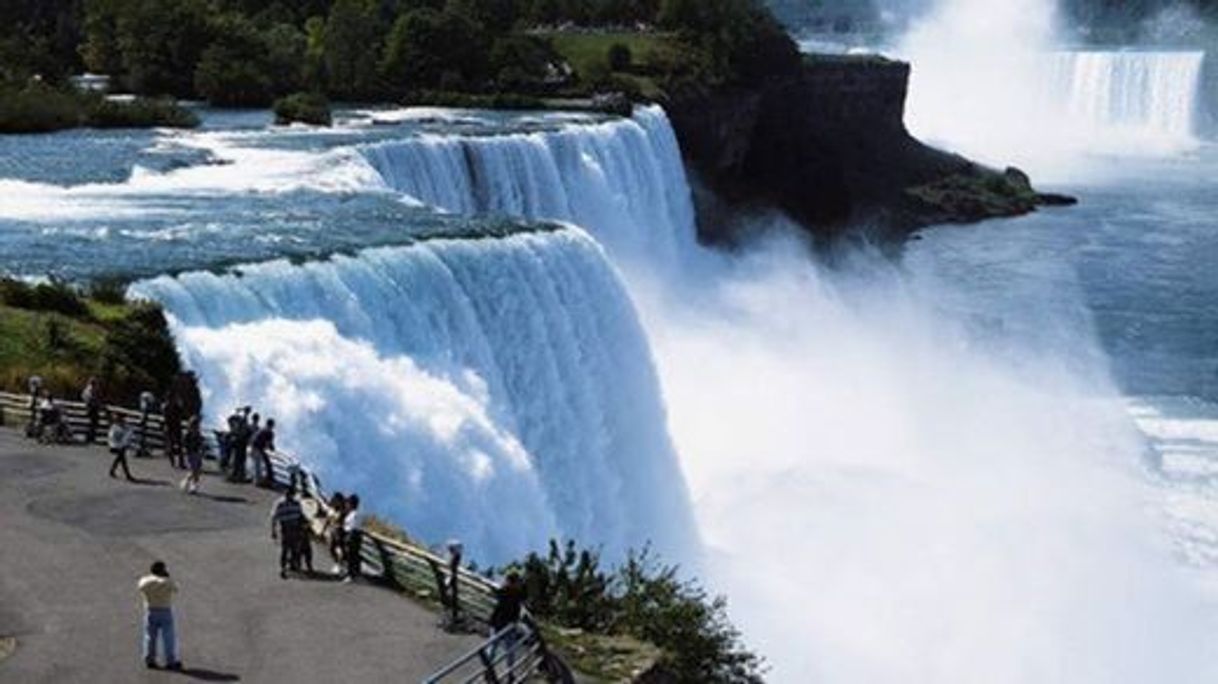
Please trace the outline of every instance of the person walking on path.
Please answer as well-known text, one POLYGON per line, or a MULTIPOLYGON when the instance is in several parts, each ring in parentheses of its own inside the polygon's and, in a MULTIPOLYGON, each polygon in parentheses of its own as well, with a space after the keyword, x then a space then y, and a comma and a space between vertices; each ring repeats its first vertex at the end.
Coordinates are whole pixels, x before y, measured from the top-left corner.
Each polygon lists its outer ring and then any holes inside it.
MULTIPOLYGON (((268 488, 272 486, 273 473, 269 453, 275 450, 274 437, 275 419, 268 419, 264 427, 256 432, 251 440, 251 447, 253 452, 255 475, 255 483, 260 487, 268 488)), ((292 481, 288 486, 294 486, 296 482, 292 481)))
POLYGON ((295 498, 295 491, 290 488, 276 502, 271 515, 271 538, 280 542, 280 577, 286 579, 288 569, 298 572, 300 568, 300 552, 301 536, 305 534, 305 518, 302 506, 295 498))
POLYGON ((176 583, 171 578, 163 561, 157 561, 152 564, 149 575, 142 577, 138 582, 138 590, 142 598, 145 611, 144 624, 143 654, 146 667, 157 668, 157 645, 159 640, 164 647, 165 669, 177 671, 182 669, 182 664, 178 656, 172 601, 178 590, 176 583))
POLYGON ((186 433, 183 439, 183 444, 187 465, 190 471, 183 480, 181 485, 183 490, 190 494, 196 494, 200 482, 203 463, 204 449, 204 442, 201 430, 199 416, 194 416, 189 420, 186 433))
POLYGON ((347 510, 342 522, 343 536, 345 541, 344 556, 347 568, 347 576, 344 581, 352 582, 360 578, 361 574, 362 520, 362 514, 359 510, 360 500, 358 494, 351 494, 347 500, 347 510))
POLYGON ((86 408, 88 421, 85 439, 87 444, 94 444, 99 426, 102 407, 102 400, 98 382, 95 377, 91 377, 82 391, 81 399, 86 408))
POLYGON ((130 471, 127 460, 127 453, 131 446, 132 440, 131 430, 127 425, 125 419, 122 414, 117 414, 112 419, 107 441, 110 452, 114 457, 109 470, 109 477, 116 477, 116 470, 120 465, 127 480, 131 482, 135 480, 130 471))

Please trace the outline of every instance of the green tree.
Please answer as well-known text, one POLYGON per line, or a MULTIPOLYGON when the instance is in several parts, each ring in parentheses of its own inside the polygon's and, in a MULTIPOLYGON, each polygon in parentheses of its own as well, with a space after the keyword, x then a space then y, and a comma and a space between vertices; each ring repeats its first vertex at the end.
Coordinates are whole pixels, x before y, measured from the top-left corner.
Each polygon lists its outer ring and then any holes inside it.
POLYGON ((143 94, 168 94, 185 97, 193 95, 193 78, 196 65, 211 39, 208 22, 208 5, 202 0, 130 0, 119 4, 116 25, 117 41, 128 86, 135 92, 143 94))
POLYGON ((341 99, 374 98, 378 93, 378 58, 383 37, 378 5, 375 0, 337 0, 331 8, 325 27, 324 40, 324 59, 328 93, 341 99))
POLYGON ((306 57, 308 46, 308 40, 305 33, 288 23, 279 23, 271 26, 263 35, 266 51, 267 66, 275 95, 282 95, 299 90, 304 85, 306 57))
POLYGON ((218 18, 212 26, 217 39, 205 49, 195 71, 194 79, 196 92, 215 106, 263 106, 269 104, 275 91, 268 54, 268 45, 250 20, 239 14, 229 14, 218 18))
POLYGON ((381 73, 393 89, 437 88, 443 83, 450 87, 455 85, 452 74, 458 75, 467 85, 482 77, 485 71, 488 53, 481 26, 467 17, 449 12, 422 8, 400 16, 389 35, 381 65, 381 73))
POLYGON ((122 71, 122 56, 118 41, 118 30, 117 23, 119 12, 120 0, 87 0, 84 11, 84 39, 79 48, 85 68, 95 73, 118 74, 122 71))
POLYGON ((325 50, 325 31, 326 21, 320 16, 312 16, 304 24, 305 48, 303 67, 303 77, 305 86, 316 91, 324 91, 327 80, 326 75, 325 50))

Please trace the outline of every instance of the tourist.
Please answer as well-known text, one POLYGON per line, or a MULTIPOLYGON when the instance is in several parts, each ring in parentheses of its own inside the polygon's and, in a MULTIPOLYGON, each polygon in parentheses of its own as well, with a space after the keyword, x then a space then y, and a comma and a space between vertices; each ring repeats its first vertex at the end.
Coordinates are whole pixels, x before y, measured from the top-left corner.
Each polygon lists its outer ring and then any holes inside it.
POLYGON ((294 571, 300 571, 300 538, 304 533, 305 520, 303 509, 295 497, 295 491, 289 487, 275 505, 271 517, 271 539, 280 541, 280 577, 286 579, 289 567, 294 571))
POLYGON ((91 377, 82 391, 81 399, 85 406, 87 414, 88 424, 85 440, 87 444, 93 444, 96 438, 102 407, 102 400, 97 378, 91 377))
POLYGON ((302 517, 301 533, 297 538, 298 546, 297 556, 299 561, 303 566, 306 573, 311 576, 314 574, 313 559, 311 537, 311 526, 307 517, 302 517))
POLYGON ((43 389, 37 403, 38 425, 35 431, 35 437, 44 442, 70 443, 72 440, 71 431, 59 406, 48 389, 43 389))
POLYGON ((189 472, 182 482, 182 488, 190 494, 195 494, 198 489, 202 471, 204 452, 204 443, 200 425, 200 420, 198 416, 192 416, 188 422, 188 426, 183 442, 189 472))
POLYGON ((232 469, 229 480, 235 482, 248 482, 246 475, 246 466, 248 447, 252 434, 251 424, 249 418, 251 407, 247 406, 242 408, 235 422, 230 424, 230 447, 232 451, 232 469))
POLYGON ((157 668, 157 643, 159 638, 163 645, 165 653, 166 670, 181 670, 182 664, 178 657, 175 628, 172 609, 172 601, 179 588, 171 578, 163 561, 157 561, 152 564, 149 575, 142 577, 137 584, 145 609, 143 654, 146 667, 157 668))
POLYGON ((185 468, 182 446, 183 409, 180 401, 177 396, 171 394, 163 404, 162 412, 164 443, 165 453, 172 467, 185 468))
POLYGON ((347 572, 346 582, 351 582, 360 578, 361 574, 362 522, 362 514, 359 510, 360 499, 358 495, 352 494, 347 500, 347 505, 343 520, 342 526, 344 541, 344 557, 346 562, 347 572))
POLYGON ((321 534, 322 538, 328 541, 329 550, 334 563, 332 570, 333 574, 340 574, 342 570, 343 553, 345 541, 343 533, 343 521, 345 517, 347 505, 346 497, 340 492, 336 492, 331 498, 326 509, 326 517, 321 534))
POLYGON ((221 432, 216 432, 220 455, 220 469, 227 473, 232 465, 235 443, 234 437, 239 430, 240 423, 244 420, 241 407, 236 407, 226 420, 227 431, 221 432))
POLYGON ((509 673, 514 667, 516 641, 520 637, 514 625, 521 620, 522 612, 527 595, 527 591, 520 575, 514 571, 507 574, 504 584, 495 591, 496 601, 489 620, 492 636, 503 635, 492 643, 490 657, 492 662, 497 649, 501 646, 507 650, 507 666, 509 673))
POLYGON ((446 545, 449 558, 449 574, 447 590, 450 612, 450 619, 453 625, 457 625, 461 618, 460 614, 459 591, 459 576, 463 552, 463 545, 458 539, 450 539, 446 545))
POLYGON ((130 472, 127 460, 127 454, 132 442, 132 436, 131 431, 122 414, 112 416, 107 441, 110 452, 114 457, 109 470, 110 477, 116 477, 116 470, 120 465, 127 480, 134 481, 135 479, 130 472))
MULTIPOLYGON (((269 453, 275 450, 274 437, 275 419, 268 419, 264 427, 256 432, 252 438, 251 445, 253 453, 255 473, 255 481, 257 486, 270 488, 273 483, 273 473, 269 453)), ((255 416, 255 426, 257 423, 257 416, 255 416)), ((291 481, 290 486, 296 484, 291 481)))
POLYGON ((39 420, 38 403, 42 393, 43 380, 40 376, 34 375, 29 378, 27 383, 30 399, 28 408, 29 418, 26 429, 26 436, 32 438, 36 438, 38 433, 39 420))
POLYGON ((155 407, 155 397, 152 392, 146 390, 140 393, 139 401, 140 409, 139 442, 137 456, 143 457, 147 457, 149 453, 147 446, 148 425, 150 416, 155 407))

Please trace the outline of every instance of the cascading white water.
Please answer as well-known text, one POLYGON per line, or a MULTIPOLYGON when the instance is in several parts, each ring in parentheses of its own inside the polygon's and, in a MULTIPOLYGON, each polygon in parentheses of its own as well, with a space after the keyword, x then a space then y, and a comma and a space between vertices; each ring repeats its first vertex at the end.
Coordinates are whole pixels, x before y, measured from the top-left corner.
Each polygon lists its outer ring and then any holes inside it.
POLYGON ((244 267, 239 275, 192 273, 137 283, 132 293, 162 302, 169 311, 185 362, 199 371, 208 404, 214 412, 246 402, 279 419, 283 444, 314 464, 333 487, 359 490, 376 506, 429 541, 461 535, 477 558, 499 562, 544 545, 553 533, 602 545, 612 558, 650 541, 673 556, 688 557, 697 543, 683 481, 664 427, 664 415, 650 354, 632 307, 599 247, 578 229, 564 229, 495 240, 431 241, 405 248, 383 248, 304 265, 276 262, 244 267))
POLYGON ((1056 53, 1050 60, 1050 90, 1054 99, 1071 119, 1097 127, 1120 129, 1177 139, 1186 139, 1194 135, 1204 51, 1077 51, 1056 53))
POLYGON ((640 108, 631 119, 617 119, 594 125, 573 125, 553 131, 490 136, 423 136, 364 146, 362 151, 390 187, 418 200, 450 212, 469 214, 494 213, 533 219, 549 219, 573 222, 591 232, 617 256, 646 260, 653 266, 671 266, 694 239, 694 216, 685 174, 674 134, 661 108, 640 108))

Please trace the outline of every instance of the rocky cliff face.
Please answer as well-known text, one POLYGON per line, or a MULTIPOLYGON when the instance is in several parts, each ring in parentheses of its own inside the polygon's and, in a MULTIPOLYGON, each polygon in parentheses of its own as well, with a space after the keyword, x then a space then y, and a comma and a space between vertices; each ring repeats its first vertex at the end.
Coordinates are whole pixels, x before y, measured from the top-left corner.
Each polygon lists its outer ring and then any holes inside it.
MULTIPOLYGON (((732 206, 776 206, 821 238, 835 237, 848 230, 866 229, 881 238, 902 237, 916 228, 936 223, 973 221, 994 216, 1016 215, 1033 210, 1039 201, 1023 174, 1013 170, 1005 173, 982 167, 960 156, 933 149, 912 138, 903 121, 910 65, 877 57, 810 57, 796 74, 756 86, 676 94, 667 107, 686 157, 697 178, 732 206)), ((731 240, 724 227, 705 220, 700 227, 704 238, 712 241, 731 240)))

